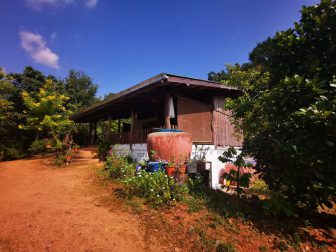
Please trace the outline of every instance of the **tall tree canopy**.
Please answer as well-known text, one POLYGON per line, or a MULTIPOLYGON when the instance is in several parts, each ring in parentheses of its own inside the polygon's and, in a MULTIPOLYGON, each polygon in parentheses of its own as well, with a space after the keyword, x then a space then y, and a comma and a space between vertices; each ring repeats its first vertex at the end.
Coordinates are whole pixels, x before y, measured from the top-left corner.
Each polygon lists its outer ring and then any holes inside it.
POLYGON ((331 201, 335 201, 336 193, 336 166, 334 161, 336 137, 336 2, 329 0, 322 0, 320 4, 309 7, 303 7, 301 21, 295 24, 294 28, 279 32, 273 37, 257 45, 250 55, 250 63, 243 68, 238 65, 228 67, 223 82, 227 85, 238 86, 244 90, 244 95, 236 100, 228 101, 226 107, 234 111, 235 124, 244 131, 244 150, 255 157, 257 161, 256 170, 260 172, 270 188, 279 193, 295 204, 308 207, 314 209, 319 205, 331 206, 331 201))
POLYGON ((73 110, 79 110, 87 107, 98 101, 97 100, 96 94, 98 86, 92 82, 92 79, 88 75, 83 72, 72 70, 70 70, 68 76, 65 80, 65 91, 69 98, 69 103, 73 108, 73 110))
MULTIPOLYGON (((31 67, 27 66, 22 73, 10 73, 6 75, 4 70, 0 67, 0 136, 1 140, 0 147, 0 160, 5 160, 19 158, 27 155, 29 147, 34 141, 37 135, 44 137, 56 137, 61 132, 66 133, 71 122, 69 120, 69 114, 90 105, 98 99, 96 96, 97 85, 93 84, 91 78, 82 72, 71 70, 67 78, 63 80, 51 75, 47 76, 31 67)), ((87 130, 84 125, 75 129, 77 134, 81 133, 85 135, 87 130)))
POLYGON ((71 112, 65 108, 65 102, 69 99, 66 95, 58 93, 52 80, 47 79, 45 84, 38 90, 40 91, 36 93, 35 97, 26 91, 22 91, 22 95, 24 103, 27 108, 27 110, 23 112, 26 116, 26 125, 21 126, 25 128, 34 130, 36 133, 37 139, 41 133, 46 137, 51 137, 56 138, 63 132, 69 131, 72 123, 69 118, 71 112))

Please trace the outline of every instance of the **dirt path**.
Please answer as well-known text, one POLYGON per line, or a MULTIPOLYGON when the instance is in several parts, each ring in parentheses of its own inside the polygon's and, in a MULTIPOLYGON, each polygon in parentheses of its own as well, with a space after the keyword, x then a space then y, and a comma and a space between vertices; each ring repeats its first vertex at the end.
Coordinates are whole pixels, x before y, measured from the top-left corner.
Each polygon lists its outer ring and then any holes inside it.
MULTIPOLYGON (((92 182, 92 165, 72 165, 62 168, 52 168, 44 158, 34 160, 27 160, 13 161, 0 163, 0 251, 149 251, 141 224, 135 217, 122 211, 111 211, 97 204, 96 197, 88 188, 88 184, 92 182)), ((163 250, 159 248, 151 248, 151 250, 163 250)))

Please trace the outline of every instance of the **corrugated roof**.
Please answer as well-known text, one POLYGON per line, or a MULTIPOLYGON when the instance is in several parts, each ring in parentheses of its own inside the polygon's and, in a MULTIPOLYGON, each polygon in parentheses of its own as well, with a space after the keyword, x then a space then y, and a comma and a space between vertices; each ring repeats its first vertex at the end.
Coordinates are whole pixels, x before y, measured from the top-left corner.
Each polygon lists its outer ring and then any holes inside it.
POLYGON ((122 91, 105 100, 92 105, 85 109, 75 114, 71 118, 74 120, 76 120, 91 113, 103 108, 108 105, 113 104, 124 98, 128 97, 130 95, 147 88, 155 88, 158 84, 163 83, 174 83, 185 84, 188 86, 197 86, 211 89, 230 90, 234 90, 239 91, 239 89, 233 87, 229 87, 217 82, 188 77, 166 73, 161 73, 122 91))

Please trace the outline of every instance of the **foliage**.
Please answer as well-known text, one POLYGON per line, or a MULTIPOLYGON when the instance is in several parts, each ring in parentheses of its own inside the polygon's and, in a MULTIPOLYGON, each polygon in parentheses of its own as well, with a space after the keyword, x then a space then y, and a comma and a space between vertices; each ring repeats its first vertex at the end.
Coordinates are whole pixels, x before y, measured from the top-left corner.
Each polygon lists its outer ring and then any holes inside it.
POLYGON ((27 124, 22 127, 28 129, 32 129, 38 134, 44 133, 46 136, 50 136, 57 137, 61 132, 65 132, 69 130, 72 123, 69 118, 71 112, 64 107, 64 105, 68 97, 64 95, 60 94, 54 89, 53 82, 48 79, 45 84, 34 97, 26 91, 22 91, 22 96, 24 103, 27 108, 24 112, 26 116, 27 124))
POLYGON ((251 175, 252 174, 248 173, 241 174, 240 170, 244 167, 251 167, 251 164, 246 163, 244 159, 244 153, 240 151, 239 155, 234 147, 230 146, 227 151, 226 151, 218 158, 221 162, 225 163, 229 162, 233 164, 237 167, 237 172, 233 169, 230 170, 229 173, 225 173, 223 174, 223 178, 229 181, 236 181, 237 185, 236 192, 237 190, 237 195, 240 196, 240 194, 244 191, 240 188, 242 187, 249 187, 251 175))
POLYGON ((65 164, 66 163, 66 159, 62 152, 56 154, 56 158, 54 160, 54 165, 59 166, 61 166, 65 164))
MULTIPOLYGON (((232 197, 232 195, 226 194, 221 190, 214 190, 208 187, 204 184, 203 179, 201 175, 197 174, 196 176, 188 181, 189 194, 196 199, 194 200, 200 204, 199 208, 203 207, 203 206, 212 211, 220 215, 225 218, 230 217, 242 217, 245 213, 250 215, 251 209, 248 205, 241 207, 241 200, 236 197, 232 197)), ((196 202, 188 202, 187 199, 187 204, 189 207, 189 211, 196 211, 199 209, 192 205, 196 202)))
POLYGON ((159 156, 157 151, 155 150, 151 150, 149 154, 149 157, 150 161, 154 162, 156 161, 160 161, 161 159, 159 156))
POLYGON ((99 159, 101 160, 105 159, 108 154, 110 148, 110 144, 107 142, 103 141, 99 143, 98 148, 97 150, 99 159))
MULTIPOLYGON (((96 96, 97 86, 93 84, 91 78, 84 73, 73 70, 69 72, 68 77, 64 80, 55 77, 51 75, 47 76, 32 67, 26 67, 22 73, 14 73, 6 74, 4 70, 0 67, 0 138, 2 139, 0 146, 1 160, 5 160, 21 158, 27 155, 29 147, 37 137, 49 137, 60 133, 65 134, 61 128, 69 128, 62 123, 68 124, 69 123, 61 119, 67 117, 70 113, 89 105, 98 100, 96 96), (65 111, 56 111, 55 118, 53 112, 44 110, 42 103, 47 104, 49 98, 53 98, 55 94, 54 106, 58 101, 65 109, 65 111), (45 98, 41 93, 42 89, 47 93, 45 98), (60 120, 56 117, 61 114, 60 120), (26 99, 21 95, 27 95, 26 99), (47 81, 50 85, 47 88, 47 81), (42 117, 44 113, 47 117, 42 117), (40 121, 44 125, 39 125, 40 121), (43 97, 44 101, 40 102, 43 97), (65 98, 69 96, 69 99, 65 98)), ((88 125, 76 125, 74 128, 75 140, 82 145, 87 144, 86 140, 88 135, 88 125)))
POLYGON ((228 242, 228 243, 221 242, 216 248, 216 252, 233 252, 237 251, 232 243, 228 242))
POLYGON ((175 201, 184 199, 188 191, 187 185, 179 184, 172 178, 169 177, 162 171, 150 173, 142 169, 136 173, 135 164, 125 155, 121 156, 116 153, 112 152, 110 156, 108 156, 105 164, 104 169, 111 178, 120 180, 123 182, 125 195, 130 198, 137 196, 144 198, 150 203, 154 205, 168 204, 175 201))
POLYGON ((36 140, 30 145, 29 150, 29 152, 32 154, 41 154, 41 155, 45 154, 47 150, 46 149, 46 141, 44 140, 36 140))
POLYGON ((23 156, 22 149, 25 144, 25 137, 21 136, 20 132, 18 132, 17 125, 21 119, 20 114, 17 110, 17 107, 15 103, 15 99, 17 91, 17 88, 13 84, 11 79, 6 75, 4 71, 0 69, 0 127, 0 136, 1 140, 0 147, 0 160, 7 160, 19 158, 23 156), (18 142, 21 141, 22 143, 18 142))
POLYGON ((243 95, 235 100, 228 100, 225 108, 233 111, 234 123, 244 133, 244 152, 254 157, 257 161, 256 169, 272 191, 281 191, 284 200, 291 204, 303 206, 312 209, 316 209, 318 205, 332 206, 331 202, 336 199, 336 167, 333 159, 336 140, 336 82, 335 78, 336 70, 336 2, 331 0, 322 0, 320 4, 309 7, 303 7, 301 20, 294 28, 279 32, 273 37, 259 44, 250 54, 250 63, 243 68, 238 65, 228 68, 228 73, 222 81, 225 85, 238 86, 243 90, 243 95))
POLYGON ((266 212, 272 215, 279 216, 287 216, 285 217, 297 216, 297 208, 286 199, 286 198, 287 197, 280 193, 276 193, 272 195, 270 199, 265 200, 265 202, 263 202, 263 207, 266 212))
POLYGON ((72 110, 77 112, 78 110, 83 109, 89 106, 98 101, 96 94, 98 86, 92 82, 92 79, 88 75, 83 72, 72 70, 70 70, 65 82, 64 88, 66 93, 69 97, 69 106, 72 110))
POLYGON ((254 181, 252 185, 249 189, 250 192, 255 193, 268 193, 269 191, 268 187, 264 180, 260 179, 258 179, 254 181))
POLYGON ((111 155, 107 157, 106 162, 104 168, 108 173, 111 178, 116 179, 122 179, 127 176, 133 175, 135 171, 135 166, 134 164, 129 162, 129 160, 128 156, 120 156, 116 154, 111 154, 111 155))
POLYGON ((124 178, 123 182, 125 186, 125 192, 128 197, 138 196, 143 197, 153 204, 156 205, 166 204, 178 200, 182 200, 188 192, 187 186, 182 184, 178 184, 173 178, 169 177, 162 171, 152 173, 142 170, 132 176, 124 178))

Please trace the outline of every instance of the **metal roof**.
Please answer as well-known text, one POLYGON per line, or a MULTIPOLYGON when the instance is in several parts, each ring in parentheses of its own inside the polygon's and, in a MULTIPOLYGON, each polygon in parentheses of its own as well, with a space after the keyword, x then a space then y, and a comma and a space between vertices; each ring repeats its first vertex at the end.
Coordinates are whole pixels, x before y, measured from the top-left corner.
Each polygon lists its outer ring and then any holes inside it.
POLYGON ((161 85, 166 85, 168 86, 176 84, 183 84, 191 88, 196 87, 205 89, 226 90, 230 90, 240 92, 239 88, 225 86, 221 83, 205 80, 194 78, 176 75, 167 73, 161 73, 122 91, 102 101, 92 105, 85 109, 71 116, 74 121, 79 120, 83 117, 95 112, 117 102, 135 94, 142 93, 140 92, 144 90, 153 89, 161 85))

